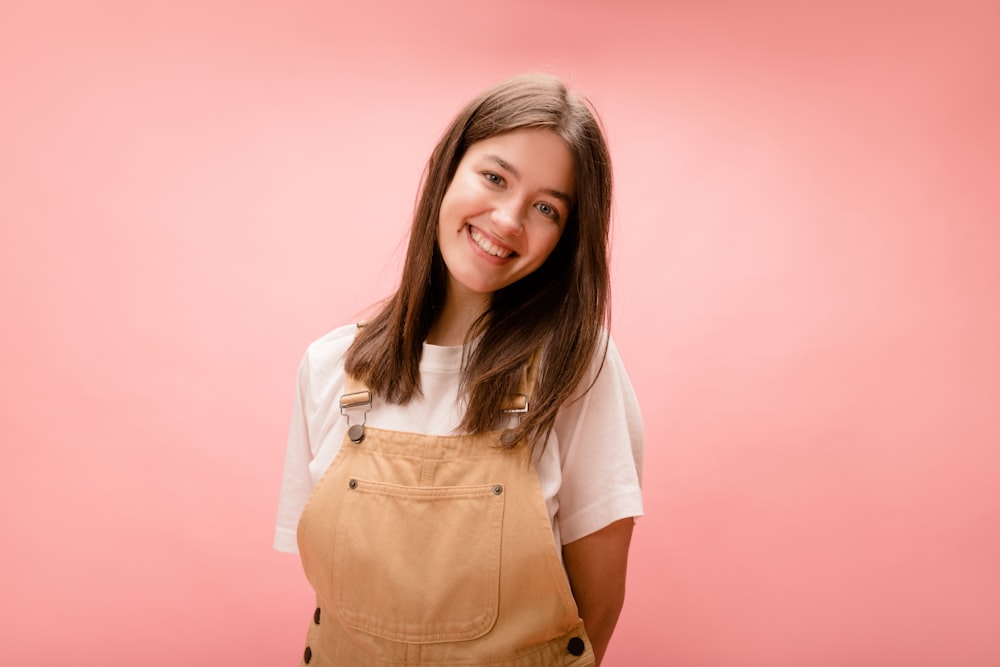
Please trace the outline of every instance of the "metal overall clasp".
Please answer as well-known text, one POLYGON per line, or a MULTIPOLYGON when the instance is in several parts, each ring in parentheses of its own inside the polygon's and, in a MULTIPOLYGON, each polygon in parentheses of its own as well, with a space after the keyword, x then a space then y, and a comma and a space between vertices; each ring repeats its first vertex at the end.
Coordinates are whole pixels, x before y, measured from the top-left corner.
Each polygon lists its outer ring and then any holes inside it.
POLYGON ((367 412, 372 408, 372 395, 370 390, 356 392, 342 395, 340 402, 340 409, 343 416, 347 417, 348 429, 348 436, 352 442, 356 444, 360 443, 365 437, 365 430, 364 426, 366 422, 367 412), (359 409, 363 409, 360 423, 351 424, 351 415, 356 414, 359 409))

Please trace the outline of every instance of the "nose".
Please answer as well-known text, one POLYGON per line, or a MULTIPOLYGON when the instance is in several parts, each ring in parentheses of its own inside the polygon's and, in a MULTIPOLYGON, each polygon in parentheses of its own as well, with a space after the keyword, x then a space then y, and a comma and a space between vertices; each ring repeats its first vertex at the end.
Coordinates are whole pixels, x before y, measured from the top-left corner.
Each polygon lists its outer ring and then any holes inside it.
POLYGON ((496 203, 492 210, 491 218, 496 228, 497 232, 507 235, 515 235, 520 234, 523 230, 523 215, 519 203, 513 200, 505 200, 496 203))

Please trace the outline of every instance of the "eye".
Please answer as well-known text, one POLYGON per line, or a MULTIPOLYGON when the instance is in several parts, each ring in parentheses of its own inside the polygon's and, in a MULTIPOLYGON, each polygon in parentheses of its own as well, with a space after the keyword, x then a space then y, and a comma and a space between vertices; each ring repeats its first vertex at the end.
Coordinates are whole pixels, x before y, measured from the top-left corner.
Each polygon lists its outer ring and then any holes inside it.
POLYGON ((494 185, 501 186, 504 184, 504 179, 496 173, 490 172, 483 172, 484 178, 489 182, 494 185))
POLYGON ((552 206, 544 202, 540 202, 536 204, 536 209, 540 211, 544 215, 553 219, 558 220, 560 216, 558 210, 552 206))

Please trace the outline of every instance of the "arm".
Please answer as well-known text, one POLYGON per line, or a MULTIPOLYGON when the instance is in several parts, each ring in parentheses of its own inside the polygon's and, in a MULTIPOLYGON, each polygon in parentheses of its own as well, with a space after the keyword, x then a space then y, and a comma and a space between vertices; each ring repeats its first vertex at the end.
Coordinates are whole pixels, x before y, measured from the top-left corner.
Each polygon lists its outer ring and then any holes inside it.
POLYGON ((592 643, 597 665, 601 663, 619 616, 624 601, 627 558, 634 522, 632 516, 614 522, 595 532, 563 546, 563 557, 570 584, 588 635, 592 643))

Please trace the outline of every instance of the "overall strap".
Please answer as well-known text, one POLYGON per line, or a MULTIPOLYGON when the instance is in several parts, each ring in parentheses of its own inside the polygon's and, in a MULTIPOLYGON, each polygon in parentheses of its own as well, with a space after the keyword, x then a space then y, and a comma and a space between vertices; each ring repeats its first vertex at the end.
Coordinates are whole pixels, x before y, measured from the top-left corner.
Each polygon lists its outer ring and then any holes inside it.
POLYGON ((536 381, 537 376, 539 357, 539 352, 537 349, 530 357, 527 365, 523 368, 517 391, 514 395, 509 398, 502 410, 506 414, 523 414, 528 412, 530 400, 536 381))
MULTIPOLYGON (((347 417, 348 425, 348 436, 354 443, 360 443, 364 438, 364 429, 367 413, 372 407, 373 397, 372 393, 364 383, 345 372, 344 394, 340 397, 340 406, 341 414, 347 417), (351 424, 351 414, 349 410, 363 408, 361 423, 351 424)), ((365 321, 357 323, 358 328, 365 326, 365 321)))
MULTIPOLYGON (((351 419, 345 410, 366 406, 365 415, 372 404, 372 394, 366 385, 349 374, 346 373, 344 389, 344 393, 340 400, 341 414, 348 416, 348 422, 351 419)), ((366 326, 367 322, 363 320, 357 323, 357 328, 360 329, 366 326)))
POLYGON ((361 382, 349 374, 345 376, 345 392, 340 399, 341 414, 347 417, 349 438, 356 443, 360 443, 364 438, 365 433, 364 426, 366 422, 367 412, 372 408, 372 392, 361 382), (351 412, 358 409, 363 409, 360 423, 351 424, 351 412))
MULTIPOLYGON (((371 409, 373 401, 372 392, 363 382, 346 373, 343 394, 340 399, 341 414, 347 417, 349 426, 348 435, 353 442, 360 443, 364 438, 364 428, 367 412, 371 409), (351 425, 351 411, 363 409, 360 423, 351 425)), ((540 353, 537 349, 529 358, 527 365, 522 370, 517 390, 502 406, 502 414, 522 416, 528 412, 531 396, 536 383, 540 353)), ((359 323, 360 328, 365 323, 359 323)))
POLYGON ((365 384, 359 380, 348 374, 345 378, 344 389, 344 393, 341 397, 340 404, 342 410, 349 408, 358 407, 368 404, 370 407, 372 400, 372 394, 365 384))
MULTIPOLYGON (((510 397, 503 407, 504 413, 527 413, 530 399, 537 379, 539 353, 535 351, 529 359, 528 363, 523 370, 519 382, 517 392, 510 397)), ((346 414, 345 410, 366 406, 371 407, 372 401, 372 393, 363 382, 349 374, 345 376, 344 393, 340 399, 341 414, 346 414)))

